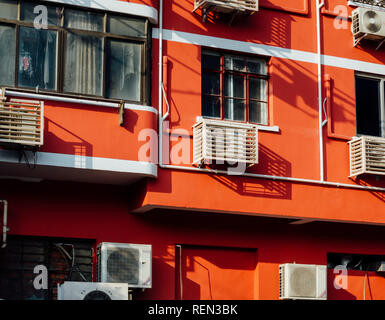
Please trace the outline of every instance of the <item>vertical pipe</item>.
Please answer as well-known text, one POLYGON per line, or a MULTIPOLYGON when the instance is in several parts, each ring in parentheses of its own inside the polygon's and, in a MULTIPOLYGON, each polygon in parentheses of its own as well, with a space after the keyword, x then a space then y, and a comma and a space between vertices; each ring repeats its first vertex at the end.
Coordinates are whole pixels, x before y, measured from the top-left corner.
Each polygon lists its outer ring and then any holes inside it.
POLYGON ((7 225, 7 218, 8 204, 7 200, 0 200, 0 203, 3 203, 4 206, 3 211, 3 222, 2 239, 2 244, 1 248, 5 248, 7 244, 6 241, 7 235, 7 231, 8 233, 9 229, 7 225))
POLYGON ((317 36, 317 56, 318 90, 318 98, 319 120, 319 141, 320 163, 320 181, 324 181, 324 166, 323 133, 322 112, 323 107, 322 102, 322 67, 321 62, 322 64, 321 55, 321 37, 320 14, 320 9, 324 6, 324 2, 320 3, 319 0, 316 0, 317 36))
POLYGON ((163 102, 163 97, 162 93, 163 87, 163 46, 162 48, 163 40, 163 0, 159 0, 159 44, 158 71, 159 75, 158 82, 158 130, 159 134, 158 139, 158 143, 159 165, 162 166, 163 160, 163 102))

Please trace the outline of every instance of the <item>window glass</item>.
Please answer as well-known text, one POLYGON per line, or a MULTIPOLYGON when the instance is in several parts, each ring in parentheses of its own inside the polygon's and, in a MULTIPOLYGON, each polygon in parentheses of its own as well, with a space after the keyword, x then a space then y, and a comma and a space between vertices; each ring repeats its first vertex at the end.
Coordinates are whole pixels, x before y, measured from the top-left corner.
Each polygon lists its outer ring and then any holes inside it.
POLYGON ((245 71, 245 58, 241 57, 231 56, 225 56, 225 69, 229 70, 238 71, 245 71))
POLYGON ((217 118, 221 117, 220 116, 220 99, 219 97, 211 96, 202 96, 202 114, 208 117, 217 118))
POLYGON ((57 37, 57 31, 38 29, 27 27, 20 27, 19 36, 19 54, 18 59, 19 63, 18 70, 18 86, 55 90, 56 88, 56 59, 57 37))
POLYGON ((245 80, 244 76, 235 75, 231 74, 225 74, 225 96, 228 97, 237 97, 244 98, 245 96, 245 80))
POLYGON ((222 54, 210 51, 202 51, 202 115, 206 117, 211 117, 215 116, 226 120, 245 121, 262 124, 268 124, 267 99, 267 68, 266 61, 262 59, 246 57, 236 55, 222 54), (213 97, 209 98, 208 96, 218 96, 218 98, 213 97), (220 64, 223 58, 224 63, 220 64))
POLYGON ((259 102, 251 100, 249 103, 249 121, 255 123, 260 123, 262 124, 267 123, 267 103, 259 102))
POLYGON ((106 88, 106 93, 107 97, 112 98, 125 99, 135 101, 140 101, 141 95, 141 46, 142 45, 113 40, 109 40, 107 44, 107 61, 109 62, 107 65, 106 88))
POLYGON ((226 120, 245 121, 245 100, 241 99, 225 99, 225 112, 224 117, 226 120))
POLYGON ((247 60, 246 64, 247 72, 252 73, 263 75, 267 75, 267 66, 265 61, 264 60, 248 59, 247 60))
POLYGON ((66 34, 65 58, 64 75, 64 92, 94 95, 102 95, 103 48, 102 46, 103 40, 98 37, 87 35, 79 35, 71 33, 66 34))
POLYGON ((267 85, 266 80, 252 77, 250 77, 249 80, 249 96, 250 98, 262 101, 267 101, 267 85))
POLYGON ((17 18, 17 2, 12 0, 0 0, 0 18, 8 19, 12 20, 16 20, 17 18))
POLYGON ((61 8, 47 5, 40 5, 32 3, 26 2, 21 2, 21 8, 20 17, 22 21, 32 22, 36 22, 41 25, 45 25, 45 21, 49 25, 61 26, 61 8), (43 20, 46 18, 48 20, 43 20), (45 9, 42 8, 46 8, 46 12, 45 9))
POLYGON ((202 52, 202 67, 203 69, 220 70, 220 55, 219 55, 215 53, 207 52, 202 52))
POLYGON ((380 80, 378 79, 372 79, 364 77, 356 77, 356 112, 357 130, 357 134, 377 136, 381 136, 380 123, 380 98, 379 94, 380 80))
POLYGON ((202 89, 204 94, 214 94, 219 95, 220 93, 220 73, 206 72, 203 71, 203 87, 202 89))
POLYGON ((85 30, 103 32, 103 21, 104 15, 102 14, 84 11, 75 10, 71 9, 65 9, 65 27, 69 28, 85 30))
POLYGON ((108 32, 119 35, 137 37, 145 37, 146 33, 145 32, 145 21, 141 19, 128 18, 116 16, 108 16, 108 32))
POLYGON ((15 54, 16 50, 15 35, 15 28, 10 26, 0 25, 0 85, 10 86, 14 86, 15 76, 14 78, 15 72, 15 54))

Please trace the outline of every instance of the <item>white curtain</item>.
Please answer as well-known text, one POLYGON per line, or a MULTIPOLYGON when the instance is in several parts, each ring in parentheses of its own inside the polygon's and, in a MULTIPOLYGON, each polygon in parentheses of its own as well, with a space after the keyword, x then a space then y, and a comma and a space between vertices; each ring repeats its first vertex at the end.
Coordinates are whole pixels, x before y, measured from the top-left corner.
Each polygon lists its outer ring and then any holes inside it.
MULTIPOLYGON (((94 36, 77 34, 68 32, 66 36, 65 61, 65 72, 64 91, 69 92, 97 95, 102 95, 102 71, 103 67, 102 50, 102 39, 94 36)), ((92 15, 74 12, 67 24, 68 28, 84 29, 92 31, 98 31, 99 27, 99 21, 94 19, 92 15)))

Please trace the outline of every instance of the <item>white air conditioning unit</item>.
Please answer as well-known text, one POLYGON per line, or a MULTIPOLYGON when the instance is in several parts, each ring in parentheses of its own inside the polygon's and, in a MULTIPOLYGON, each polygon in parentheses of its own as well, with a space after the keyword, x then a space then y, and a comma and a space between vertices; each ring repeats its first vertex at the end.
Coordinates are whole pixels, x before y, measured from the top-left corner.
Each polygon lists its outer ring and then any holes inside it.
POLYGON ((380 137, 364 136, 359 137, 355 137, 349 142, 350 166, 350 177, 357 176, 361 174, 366 174, 385 175, 385 138, 380 137))
POLYGON ((43 144, 43 102, 30 100, 19 100, 13 99, 8 102, 0 100, 0 145, 5 146, 21 146, 38 147, 43 144))
POLYGON ((210 164, 214 161, 221 164, 243 162, 249 165, 258 164, 258 131, 256 125, 227 121, 207 119, 202 119, 193 126, 193 164, 199 165, 206 164, 210 164))
POLYGON ((194 11, 200 8, 203 10, 211 10, 217 12, 226 13, 239 12, 252 13, 258 10, 258 0, 195 0, 194 7, 194 11))
POLYGON ((120 283, 127 283, 130 288, 151 288, 152 284, 152 245, 117 243, 103 242, 97 246, 97 280, 101 282, 120 283))
POLYGON ((279 299, 290 299, 313 300, 327 300, 327 270, 325 265, 290 264, 283 264, 279 266, 279 299))
POLYGON ((361 7, 356 8, 358 9, 353 10, 352 15, 352 31, 355 42, 358 39, 363 38, 371 40, 381 40, 385 38, 385 12, 361 7))
POLYGON ((58 284, 57 293, 57 299, 60 300, 131 300, 131 296, 129 292, 128 284, 124 283, 109 283, 87 282, 77 282, 67 281, 62 284, 58 284))

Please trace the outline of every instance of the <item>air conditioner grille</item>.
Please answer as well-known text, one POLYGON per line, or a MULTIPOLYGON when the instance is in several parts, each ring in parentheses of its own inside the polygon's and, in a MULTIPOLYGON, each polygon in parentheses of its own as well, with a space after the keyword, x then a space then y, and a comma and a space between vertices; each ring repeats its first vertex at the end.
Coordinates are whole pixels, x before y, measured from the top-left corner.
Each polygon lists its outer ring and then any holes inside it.
POLYGON ((43 103, 38 101, 12 100, 14 101, 8 102, 0 101, 0 145, 15 144, 29 146, 39 146, 43 144, 43 103))
POLYGON ((316 298, 316 269, 314 268, 297 267, 293 267, 291 271, 290 280, 290 295, 294 297, 307 297, 316 298))
POLYGON ((108 282, 122 282, 134 285, 137 285, 139 282, 139 261, 140 253, 138 249, 133 248, 127 249, 117 249, 109 251, 107 262, 107 276, 108 282))
POLYGON ((109 295, 102 291, 98 290, 94 290, 86 294, 86 297, 85 295, 84 300, 111 300, 111 297, 109 295))
POLYGON ((201 165, 202 163, 210 164, 214 161, 218 164, 242 162, 251 165, 258 163, 258 131, 255 125, 208 119, 202 119, 193 126, 193 164, 201 165))
POLYGON ((350 177, 355 176, 363 174, 368 174, 385 175, 385 138, 380 137, 363 136, 359 137, 354 137, 352 141, 349 142, 350 164, 350 177))

